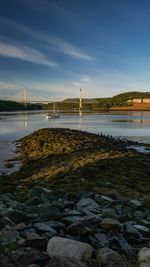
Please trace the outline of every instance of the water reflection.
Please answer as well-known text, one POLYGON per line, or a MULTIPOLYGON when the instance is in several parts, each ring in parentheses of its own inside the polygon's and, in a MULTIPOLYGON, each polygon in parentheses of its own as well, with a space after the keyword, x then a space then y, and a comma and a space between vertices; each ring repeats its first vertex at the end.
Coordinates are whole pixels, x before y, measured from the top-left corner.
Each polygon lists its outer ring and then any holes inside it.
POLYGON ((24 116, 24 128, 27 129, 29 127, 28 122, 28 113, 25 113, 24 116))
POLYGON ((145 139, 150 141, 150 112, 111 112, 107 113, 105 112, 98 114, 87 114, 83 113, 73 114, 61 114, 60 118, 45 120, 44 116, 45 112, 41 111, 39 112, 26 112, 4 113, 0 113, 0 141, 15 140, 27 135, 36 130, 40 128, 68 128, 81 130, 90 132, 95 133, 101 133, 116 136, 128 137, 129 139, 134 138, 134 140, 145 139))

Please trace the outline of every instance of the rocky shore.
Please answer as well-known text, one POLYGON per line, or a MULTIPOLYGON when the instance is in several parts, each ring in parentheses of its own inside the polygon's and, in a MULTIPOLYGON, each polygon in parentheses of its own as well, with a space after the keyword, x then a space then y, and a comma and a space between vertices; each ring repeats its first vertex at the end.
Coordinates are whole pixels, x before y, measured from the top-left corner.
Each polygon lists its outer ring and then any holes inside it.
POLYGON ((77 267, 150 267, 150 188, 149 184, 150 178, 150 156, 145 153, 139 153, 127 147, 137 144, 125 140, 115 139, 110 136, 97 135, 69 129, 41 129, 17 142, 19 157, 22 166, 20 170, 10 175, 0 175, 1 184, 0 205, 0 266, 5 267, 77 267))
POLYGON ((76 267, 88 267, 112 267, 129 267, 133 266, 146 267, 150 266, 150 209, 143 199, 136 199, 124 197, 115 191, 103 194, 95 194, 91 192, 72 192, 66 193, 61 189, 54 191, 41 187, 34 187, 23 197, 19 199, 16 194, 12 193, 1 194, 0 199, 0 266, 3 267, 37 267, 41 266, 54 267, 76 267))

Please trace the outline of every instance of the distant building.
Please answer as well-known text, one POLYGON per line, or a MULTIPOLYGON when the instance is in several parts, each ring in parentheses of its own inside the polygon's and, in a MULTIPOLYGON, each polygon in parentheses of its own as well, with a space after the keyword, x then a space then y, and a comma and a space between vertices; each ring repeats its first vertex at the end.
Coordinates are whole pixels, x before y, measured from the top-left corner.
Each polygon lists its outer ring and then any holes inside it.
POLYGON ((150 99, 146 98, 141 98, 143 99, 135 99, 129 100, 126 102, 131 103, 150 103, 150 99))

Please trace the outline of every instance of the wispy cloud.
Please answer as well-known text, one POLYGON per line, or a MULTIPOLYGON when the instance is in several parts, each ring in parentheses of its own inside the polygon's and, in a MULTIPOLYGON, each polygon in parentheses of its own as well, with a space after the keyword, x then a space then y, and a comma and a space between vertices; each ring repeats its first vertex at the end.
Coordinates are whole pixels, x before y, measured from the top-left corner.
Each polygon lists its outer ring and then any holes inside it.
POLYGON ((89 76, 85 75, 82 76, 78 79, 77 80, 72 82, 73 85, 82 87, 83 86, 87 86, 87 84, 90 84, 91 80, 91 78, 89 76))
POLYGON ((56 37, 45 33, 38 32, 34 30, 32 30, 23 25, 7 19, 1 18, 0 21, 14 30, 24 34, 29 37, 36 40, 37 42, 37 40, 48 45, 51 48, 55 50, 57 50, 57 52, 62 53, 69 56, 79 59, 84 60, 91 61, 95 60, 95 58, 89 55, 81 49, 69 42, 61 38, 56 37))
POLYGON ((0 56, 6 57, 19 59, 27 61, 34 63, 46 65, 52 67, 56 67, 58 64, 55 62, 48 59, 44 54, 37 50, 36 50, 24 45, 15 45, 11 44, 1 41, 0 42, 0 56))

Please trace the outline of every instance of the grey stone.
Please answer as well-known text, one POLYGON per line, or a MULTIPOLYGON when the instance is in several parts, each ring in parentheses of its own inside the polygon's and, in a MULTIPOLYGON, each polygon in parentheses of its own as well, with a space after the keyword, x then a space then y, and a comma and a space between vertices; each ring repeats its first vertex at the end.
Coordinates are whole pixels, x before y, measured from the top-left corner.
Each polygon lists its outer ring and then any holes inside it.
POLYGON ((88 226, 92 226, 97 223, 101 221, 101 218, 99 216, 95 215, 91 215, 89 216, 85 216, 83 217, 78 221, 70 225, 66 228, 67 233, 79 233, 83 227, 88 226))
POLYGON ((92 246, 86 243, 81 242, 65 238, 59 237, 54 237, 49 240, 47 248, 47 252, 50 257, 56 256, 67 257, 73 257, 80 261, 89 261, 91 258, 93 250, 92 246))
POLYGON ((32 206, 28 207, 27 212, 32 214, 33 213, 38 214, 39 217, 45 219, 54 220, 52 219, 57 219, 63 217, 63 213, 61 213, 59 209, 56 207, 49 205, 42 205, 38 206, 32 206))
POLYGON ((121 256, 117 253, 111 249, 109 248, 105 248, 107 247, 99 249, 96 252, 96 258, 99 264, 101 264, 107 266, 111 263, 112 264, 117 264, 115 265, 119 267, 120 266, 121 256))
POLYGON ((23 222, 28 222, 28 217, 26 213, 18 210, 9 209, 2 213, 3 216, 8 218, 16 224, 23 222))
POLYGON ((53 228, 49 226, 44 223, 35 223, 34 226, 38 231, 43 232, 49 232, 51 235, 52 236, 56 235, 57 233, 53 228))
POLYGON ((138 262, 140 267, 150 267, 150 248, 146 247, 144 247, 139 251, 138 256, 138 262))
POLYGON ((77 206, 77 210, 80 211, 85 211, 85 210, 89 211, 93 210, 92 211, 96 209, 96 210, 100 208, 100 207, 93 199, 89 198, 82 198, 79 202, 78 200, 77 206))

